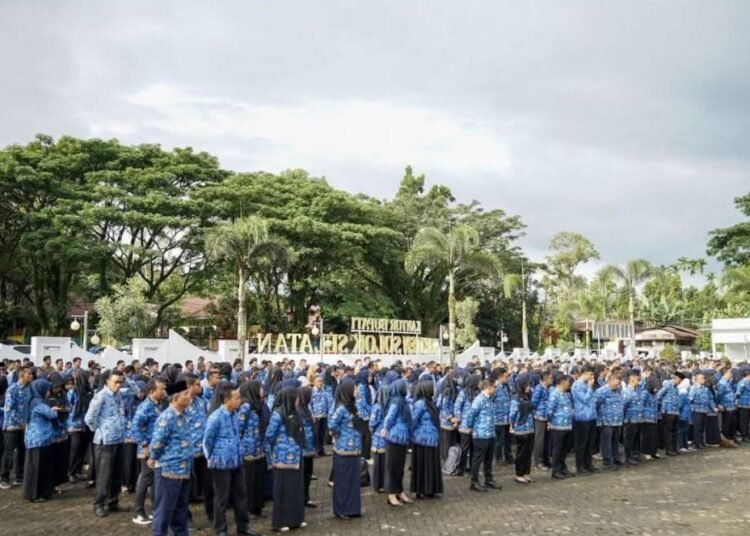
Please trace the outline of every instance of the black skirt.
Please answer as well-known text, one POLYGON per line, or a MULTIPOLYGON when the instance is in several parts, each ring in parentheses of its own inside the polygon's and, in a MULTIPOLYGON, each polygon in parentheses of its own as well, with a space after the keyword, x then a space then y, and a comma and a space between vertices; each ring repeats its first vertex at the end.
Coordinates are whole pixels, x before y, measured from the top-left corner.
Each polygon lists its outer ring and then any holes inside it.
POLYGON ((300 526, 304 520, 305 512, 303 470, 299 469, 274 469, 273 484, 273 503, 272 528, 277 530, 284 527, 295 528, 300 526))
POLYGON ((65 440, 54 443, 52 456, 53 460, 53 484, 57 486, 68 482, 68 470, 70 455, 70 438, 66 438, 65 440))
POLYGON ((362 462, 360 456, 342 456, 334 453, 333 459, 334 471, 334 482, 332 508, 334 515, 339 516, 357 517, 361 515, 361 495, 360 484, 361 466, 362 462))
POLYGON ((430 496, 438 495, 443 493, 443 482, 438 447, 430 447, 414 445, 412 450, 411 463, 411 479, 410 486, 411 492, 419 495, 430 496))
POLYGON ((390 494, 399 494, 403 492, 403 479, 405 462, 407 450, 406 446, 389 443, 387 443, 386 450, 385 491, 390 494))
POLYGON ((54 477, 53 459, 54 445, 42 447, 27 449, 25 453, 24 475, 23 486, 23 494, 25 499, 32 501, 43 499, 47 500, 52 496, 54 485, 53 481, 54 477))
POLYGON ((257 460, 244 462, 244 476, 246 489, 247 503, 247 510, 250 515, 260 516, 265 503, 264 482, 266 471, 266 464, 265 457, 257 460))
POLYGON ((711 445, 720 445, 721 441, 720 433, 719 420, 718 415, 706 415, 705 422, 705 432, 706 444, 711 445))
POLYGON ((457 430, 450 430, 440 429, 440 456, 441 460, 445 460, 447 457, 449 448, 454 445, 459 445, 459 436, 457 430))
POLYGON ((646 422, 641 425, 641 454, 653 456, 657 454, 658 440, 658 427, 657 423, 650 423, 646 422))
POLYGON ((385 486, 385 453, 373 453, 374 462, 373 467, 373 471, 371 481, 373 489, 378 492, 384 490, 385 486))

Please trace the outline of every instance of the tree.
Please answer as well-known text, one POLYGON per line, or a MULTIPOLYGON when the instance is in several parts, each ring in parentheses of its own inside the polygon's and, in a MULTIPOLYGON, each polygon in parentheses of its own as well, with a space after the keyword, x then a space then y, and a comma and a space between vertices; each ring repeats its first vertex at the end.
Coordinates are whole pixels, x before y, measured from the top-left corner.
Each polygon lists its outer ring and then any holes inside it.
POLYGON ((142 278, 133 277, 124 284, 115 284, 112 288, 112 294, 98 299, 95 304, 95 310, 99 317, 97 325, 97 331, 101 337, 104 344, 116 346, 127 342, 134 338, 145 336, 148 332, 148 327, 150 323, 150 315, 155 308, 146 299, 147 284, 142 278))
POLYGON ((651 277, 654 271, 652 266, 648 261, 641 259, 630 260, 624 267, 613 265, 609 265, 603 269, 622 285, 623 292, 627 295, 628 301, 628 309, 632 331, 631 344, 631 351, 635 350, 635 301, 637 297, 637 287, 651 277))
MULTIPOLYGON (((738 266, 750 264, 750 220, 728 227, 716 229, 710 232, 710 238, 707 249, 708 254, 716 257, 721 261, 730 266, 738 266)), ((745 216, 750 217, 750 194, 741 197, 735 198, 735 207, 745 216)))
POLYGON ((472 345, 477 340, 477 329, 474 321, 477 315, 479 308, 479 302, 472 298, 467 298, 456 302, 456 342, 461 348, 466 348, 472 345))
POLYGON ((207 255, 214 260, 227 260, 233 265, 236 274, 238 307, 237 312, 237 336, 243 357, 247 333, 246 288, 249 276, 263 257, 272 253, 277 256, 282 254, 283 248, 275 238, 270 235, 267 222, 262 218, 255 216, 247 216, 240 219, 218 225, 207 233, 205 245, 207 255))
POLYGON ((437 270, 446 274, 448 289, 449 340, 451 360, 455 360, 456 340, 456 285, 478 275, 497 275, 499 266, 496 259, 480 249, 478 232, 468 225, 460 225, 449 229, 446 234, 438 229, 429 227, 421 229, 417 234, 405 258, 405 267, 408 272, 413 273, 421 267, 437 270))

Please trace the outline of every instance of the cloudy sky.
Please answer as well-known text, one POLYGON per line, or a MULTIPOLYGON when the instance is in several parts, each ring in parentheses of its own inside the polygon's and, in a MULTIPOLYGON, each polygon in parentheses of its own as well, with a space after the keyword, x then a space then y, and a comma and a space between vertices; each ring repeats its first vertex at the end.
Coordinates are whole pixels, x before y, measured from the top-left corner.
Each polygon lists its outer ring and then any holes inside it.
POLYGON ((459 201, 479 200, 486 206, 521 215, 529 230, 523 244, 534 259, 544 257, 549 239, 558 230, 578 231, 593 240, 607 263, 643 257, 659 263, 704 255, 708 230, 740 220, 732 199, 750 190, 750 2, 612 2, 330 1, 202 2, 132 1, 62 2, 23 0, 0 0, 0 145, 27 141, 37 132, 118 138, 127 143, 158 142, 166 146, 189 145, 218 155, 223 165, 233 170, 279 170, 300 166, 344 189, 391 197, 407 163, 434 182, 450 185, 459 201))

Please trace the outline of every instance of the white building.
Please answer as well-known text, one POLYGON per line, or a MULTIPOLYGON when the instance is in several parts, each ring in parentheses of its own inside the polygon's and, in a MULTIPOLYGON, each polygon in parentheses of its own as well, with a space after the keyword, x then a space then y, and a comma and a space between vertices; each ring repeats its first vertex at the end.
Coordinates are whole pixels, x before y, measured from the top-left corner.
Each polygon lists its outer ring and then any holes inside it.
POLYGON ((714 355, 717 355, 716 345, 720 344, 724 344, 724 354, 733 362, 747 361, 750 353, 750 318, 742 319, 714 319, 712 322, 712 350, 714 355))

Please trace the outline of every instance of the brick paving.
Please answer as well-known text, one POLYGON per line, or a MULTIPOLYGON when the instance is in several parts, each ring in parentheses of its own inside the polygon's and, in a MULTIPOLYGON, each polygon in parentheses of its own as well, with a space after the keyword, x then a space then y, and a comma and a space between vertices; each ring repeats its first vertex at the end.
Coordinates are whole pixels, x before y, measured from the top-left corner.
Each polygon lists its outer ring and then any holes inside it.
MULTIPOLYGON (((674 458, 645 462, 637 467, 561 481, 552 481, 546 473, 535 472, 536 483, 524 487, 512 481, 512 467, 495 467, 496 478, 504 489, 482 494, 468 491, 468 478, 456 477, 446 479, 446 493, 442 499, 422 500, 400 508, 386 506, 384 496, 363 488, 363 518, 346 521, 334 519, 330 514, 331 490, 324 484, 331 458, 316 459, 316 473, 322 478, 312 483, 312 495, 320 507, 306 510, 308 527, 291 534, 345 536, 381 534, 386 535, 508 535, 551 534, 618 535, 622 534, 655 535, 749 535, 750 529, 750 448, 706 450, 674 458)), ((52 533, 118 536, 150 534, 150 529, 132 524, 130 512, 113 514, 102 520, 94 517, 91 504, 92 491, 77 485, 65 487, 65 492, 48 503, 32 504, 22 500, 20 489, 0 492, 0 534, 18 535, 52 533)), ((195 504, 196 536, 206 536, 213 533, 195 504)), ((253 524, 254 530, 271 535, 267 517, 253 524)), ((132 506, 132 496, 123 495, 121 506, 132 506)))

